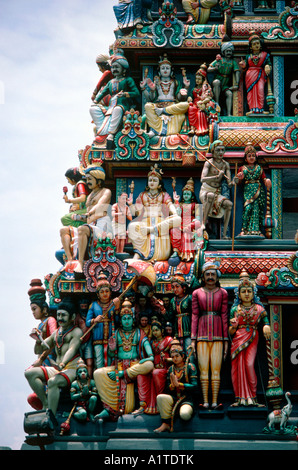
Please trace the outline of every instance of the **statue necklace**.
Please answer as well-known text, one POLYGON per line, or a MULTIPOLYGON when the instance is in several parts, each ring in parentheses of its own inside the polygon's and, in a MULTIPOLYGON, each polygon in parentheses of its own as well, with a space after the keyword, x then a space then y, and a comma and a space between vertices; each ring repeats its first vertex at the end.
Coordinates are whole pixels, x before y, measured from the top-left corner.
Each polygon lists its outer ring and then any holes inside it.
POLYGON ((166 82, 160 81, 160 86, 164 95, 167 96, 169 93, 171 88, 172 82, 172 80, 168 81, 170 82, 166 82))
POLYGON ((59 351, 61 347, 62 347, 64 343, 64 339, 67 334, 75 328, 75 326, 73 326, 66 330, 64 333, 61 326, 57 331, 55 341, 56 345, 59 351))
POLYGON ((119 333, 122 341, 122 347, 125 352, 131 351, 132 345, 133 345, 132 341, 134 337, 135 331, 134 329, 131 333, 130 333, 128 337, 127 337, 122 329, 119 329, 119 333))

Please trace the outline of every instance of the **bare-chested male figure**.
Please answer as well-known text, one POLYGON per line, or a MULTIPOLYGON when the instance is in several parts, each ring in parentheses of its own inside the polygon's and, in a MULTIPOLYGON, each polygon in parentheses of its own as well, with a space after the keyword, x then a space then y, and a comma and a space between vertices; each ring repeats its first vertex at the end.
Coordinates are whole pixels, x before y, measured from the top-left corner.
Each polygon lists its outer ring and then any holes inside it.
MULTIPOLYGON (((86 223, 77 228, 71 227, 63 227, 60 231, 61 241, 66 255, 67 261, 72 261, 78 258, 77 266, 75 267, 74 271, 79 273, 83 272, 83 266, 87 247, 90 236, 97 237, 103 232, 112 233, 112 222, 107 212, 111 199, 111 191, 104 187, 105 173, 102 167, 97 165, 91 165, 84 171, 86 178, 86 183, 90 191, 86 201, 86 223)), ((75 215, 72 217, 85 217, 75 215)))
POLYGON ((82 335, 82 330, 75 326, 75 320, 76 314, 75 307, 72 302, 65 299, 59 304, 57 312, 57 318, 58 328, 44 342, 44 351, 48 347, 50 352, 53 348, 56 354, 56 361, 51 360, 51 366, 43 366, 40 358, 30 367, 25 372, 25 376, 30 386, 40 400, 43 409, 49 408, 55 416, 58 407, 60 395, 60 388, 64 388, 71 385, 76 376, 77 363, 80 359, 79 350, 81 343, 80 338, 82 335), (46 392, 45 385, 46 383, 48 387, 46 392))
POLYGON ((227 238, 227 231, 232 209, 233 203, 223 195, 221 194, 221 190, 223 178, 227 178, 227 185, 230 187, 237 183, 235 176, 232 181, 229 163, 223 159, 225 151, 225 147, 221 141, 217 140, 211 146, 212 157, 204 164, 201 177, 202 184, 199 197, 203 205, 203 225, 205 228, 208 217, 220 218, 224 217, 223 238, 227 238))

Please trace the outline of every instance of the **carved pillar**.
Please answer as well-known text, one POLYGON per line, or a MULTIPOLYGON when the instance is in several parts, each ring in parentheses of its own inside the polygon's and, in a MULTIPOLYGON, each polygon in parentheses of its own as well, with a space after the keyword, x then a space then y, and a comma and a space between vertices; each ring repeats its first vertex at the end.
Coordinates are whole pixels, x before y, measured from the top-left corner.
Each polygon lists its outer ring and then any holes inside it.
POLYGON ((277 116, 284 116, 284 56, 274 56, 273 59, 273 89, 276 100, 274 107, 274 114, 277 116))
POLYGON ((270 305, 270 317, 271 339, 266 342, 269 373, 269 378, 266 396, 273 408, 278 409, 280 408, 280 404, 283 398, 282 381, 282 365, 281 356, 282 352, 281 335, 282 307, 281 305, 270 305))
POLYGON ((283 225, 282 190, 282 169, 272 169, 271 175, 272 183, 271 197, 272 219, 277 221, 276 227, 273 227, 272 232, 272 239, 283 239, 283 225))
POLYGON ((285 7, 285 0, 276 0, 276 12, 279 14, 284 11, 285 7))

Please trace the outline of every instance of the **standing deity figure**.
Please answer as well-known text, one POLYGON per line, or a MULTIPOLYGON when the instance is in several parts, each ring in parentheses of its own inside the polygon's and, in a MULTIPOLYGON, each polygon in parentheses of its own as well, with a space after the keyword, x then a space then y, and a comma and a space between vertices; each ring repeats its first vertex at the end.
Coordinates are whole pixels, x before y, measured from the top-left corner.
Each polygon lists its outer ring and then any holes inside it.
POLYGON ((94 105, 91 106, 90 113, 95 124, 97 136, 107 139, 107 148, 113 148, 115 134, 120 130, 125 112, 135 106, 139 98, 140 94, 132 77, 126 75, 129 68, 128 62, 124 56, 120 55, 114 55, 111 60, 111 70, 113 77, 102 90, 98 93, 94 99, 94 105), (107 109, 99 104, 103 98, 110 95, 111 96, 107 109))
POLYGON ((111 364, 111 358, 108 352, 108 348, 109 338, 115 334, 115 325, 117 321, 117 312, 120 306, 119 298, 112 299, 112 295, 110 283, 104 273, 101 273, 97 280, 97 295, 98 299, 91 304, 88 311, 86 319, 86 325, 88 328, 92 327, 92 340, 94 356, 94 368, 95 370, 101 367, 107 366, 111 364))
POLYGON ((127 236, 127 220, 131 221, 132 217, 130 209, 127 203, 128 195, 122 192, 118 198, 118 202, 112 205, 113 232, 116 242, 116 253, 123 253, 126 240, 127 236))
POLYGON ((218 395, 220 387, 220 375, 223 358, 226 358, 228 350, 228 294, 226 290, 220 287, 219 281, 220 273, 217 263, 208 262, 203 265, 202 272, 202 287, 195 290, 192 295, 192 315, 191 336, 193 348, 196 352, 200 375, 200 380, 203 398, 202 408, 209 409, 209 383, 211 380, 212 400, 211 409, 218 409, 222 407, 218 402, 218 395), (209 370, 211 370, 211 376, 209 379, 209 370))
POLYGON ((118 28, 122 33, 127 34, 132 30, 139 25, 144 25, 151 24, 152 22, 151 14, 152 0, 119 0, 119 4, 113 7, 114 11, 118 24, 118 28))
POLYGON ((136 203, 132 207, 132 199, 128 201, 133 215, 138 215, 137 219, 129 223, 128 230, 128 237, 132 244, 134 249, 134 258, 141 258, 147 260, 155 260, 157 261, 168 260, 171 254, 172 250, 170 235, 170 229, 181 226, 181 218, 178 214, 175 206, 169 194, 164 190, 162 178, 163 171, 155 164, 148 173, 148 184, 145 190, 137 198, 136 203))
POLYGON ((39 359, 30 367, 25 372, 25 376, 30 386, 42 403, 42 408, 45 409, 49 408, 55 416, 58 407, 61 388, 69 387, 75 379, 77 364, 80 359, 79 353, 80 345, 80 338, 82 334, 82 330, 75 326, 75 307, 71 301, 64 299, 58 306, 57 317, 58 329, 53 332, 51 336, 46 339, 42 345, 43 350, 54 350, 56 357, 56 361, 51 360, 51 366, 44 366, 39 359), (44 386, 47 385, 47 390, 44 386))
POLYGON ((189 178, 182 190, 182 198, 179 204, 179 198, 175 190, 173 195, 177 208, 177 212, 181 219, 181 226, 171 230, 172 243, 174 252, 171 256, 171 261, 177 257, 182 261, 186 262, 193 261, 196 253, 199 247, 199 242, 203 237, 203 233, 200 212, 200 208, 195 195, 193 178, 189 178))
POLYGON ((257 154, 256 150, 252 145, 248 145, 245 149, 243 166, 240 167, 237 176, 240 182, 244 182, 244 207, 242 217, 242 227, 240 236, 251 235, 263 236, 261 232, 261 228, 263 224, 266 197, 262 182, 269 191, 272 185, 271 181, 268 177, 267 179, 264 171, 257 161, 257 154))
POLYGON ((255 34, 252 34, 249 39, 249 53, 243 61, 239 62, 240 67, 245 71, 245 83, 247 94, 247 102, 249 110, 246 114, 248 115, 256 113, 268 114, 268 112, 264 111, 265 99, 265 86, 272 69, 272 66, 269 53, 265 51, 263 42, 259 36, 255 34))
POLYGON ((154 79, 153 83, 151 79, 146 78, 140 83, 140 87, 143 92, 146 100, 145 109, 145 114, 149 129, 149 137, 157 136, 163 136, 179 134, 182 128, 189 105, 187 98, 187 91, 190 84, 185 75, 183 77, 184 89, 175 78, 172 64, 166 54, 160 60, 158 66, 158 75, 154 79))
POLYGON ((216 74, 215 75, 212 85, 215 100, 218 104, 219 102, 221 94, 225 96, 226 110, 228 116, 232 116, 233 92, 239 89, 240 74, 240 70, 236 61, 233 57, 234 49, 233 43, 229 42, 223 42, 221 46, 221 55, 216 58, 209 66, 207 70, 216 74), (233 83, 233 78, 235 79, 235 83, 233 83))
POLYGON ((207 67, 204 63, 198 70, 195 75, 196 85, 192 91, 189 100, 189 106, 188 115, 190 130, 189 135, 205 135, 209 133, 209 123, 212 119, 217 120, 217 115, 220 110, 219 106, 213 99, 212 89, 207 80, 207 67))
POLYGON ((130 303, 124 300, 120 313, 120 319, 121 325, 116 331, 114 340, 110 342, 110 352, 114 353, 115 365, 110 366, 97 369, 94 373, 94 378, 99 395, 103 405, 103 411, 96 416, 96 419, 115 419, 124 414, 131 413, 135 408, 135 382, 139 374, 145 375, 151 373, 153 369, 153 352, 149 340, 139 328, 135 328, 133 314, 130 303))
POLYGON ((210 16, 211 9, 217 5, 218 0, 201 0, 197 1, 191 0, 182 0, 182 5, 184 10, 188 16, 186 24, 195 24, 193 23, 202 24, 207 24, 210 16))
POLYGON ((77 265, 74 269, 75 272, 82 273, 88 242, 91 236, 94 238, 101 236, 103 232, 108 233, 112 233, 112 224, 108 214, 108 210, 111 199, 111 191, 104 187, 105 176, 105 172, 101 165, 91 165, 85 169, 86 184, 90 192, 87 198, 86 203, 86 215, 82 216, 72 216, 76 218, 83 218, 87 222, 77 228, 73 227, 63 227, 60 231, 60 235, 67 261, 72 261, 77 259, 77 265))
POLYGON ((172 365, 169 367, 167 375, 167 382, 165 391, 157 396, 157 406, 160 413, 162 424, 154 431, 155 433, 168 432, 173 432, 173 426, 176 413, 184 421, 188 421, 192 418, 194 410, 193 394, 197 389, 197 371, 195 365, 189 362, 183 349, 180 345, 173 345, 170 350, 170 356, 172 360, 172 365))
POLYGON ((235 403, 231 406, 258 406, 257 399, 257 379, 254 366, 257 352, 259 337, 258 327, 262 322, 263 326, 263 333, 266 340, 270 339, 271 332, 268 317, 264 307, 257 296, 257 289, 254 283, 246 276, 240 279, 239 286, 235 290, 235 299, 230 314, 229 332, 232 338, 231 349, 231 374, 233 387, 235 395, 235 403))
POLYGON ((223 232, 223 238, 227 238, 227 232, 231 214, 233 203, 228 198, 221 194, 223 179, 226 178, 228 187, 235 185, 238 181, 237 177, 231 178, 231 175, 229 163, 223 159, 225 151, 225 147, 221 140, 216 140, 211 147, 212 157, 204 163, 201 178, 202 185, 200 191, 199 197, 203 205, 203 228, 205 228, 208 218, 208 217, 219 218, 224 217, 223 232))
POLYGON ((65 193, 63 197, 66 203, 71 204, 68 214, 64 215, 61 220, 63 226, 68 226, 68 225, 76 227, 81 225, 85 222, 81 220, 76 220, 71 216, 76 215, 84 215, 86 212, 86 201, 88 194, 88 189, 85 182, 83 180, 83 175, 79 168, 70 168, 66 171, 65 176, 69 184, 73 185, 72 198, 69 198, 66 193, 68 188, 66 187, 65 193))
POLYGON ((167 317, 172 324, 173 325, 174 335, 186 352, 191 345, 191 326, 192 304, 192 295, 187 291, 189 290, 188 285, 182 273, 176 273, 171 279, 171 286, 175 296, 170 300, 170 305, 167 317))

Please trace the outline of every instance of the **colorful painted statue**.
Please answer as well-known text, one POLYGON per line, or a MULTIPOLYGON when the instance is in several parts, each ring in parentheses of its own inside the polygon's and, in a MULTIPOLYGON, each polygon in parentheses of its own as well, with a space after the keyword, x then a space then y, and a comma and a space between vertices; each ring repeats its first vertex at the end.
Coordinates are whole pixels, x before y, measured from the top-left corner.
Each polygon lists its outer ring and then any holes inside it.
POLYGON ((235 395, 235 403, 231 406, 258 406, 257 399, 257 379, 254 366, 257 352, 259 336, 258 329, 259 324, 263 322, 263 333, 267 341, 271 334, 268 317, 264 307, 257 296, 257 289, 254 283, 247 277, 243 277, 240 281, 237 289, 235 289, 235 299, 230 313, 229 332, 232 338, 231 349, 231 374, 233 387, 235 395))
POLYGON ((74 418, 81 422, 85 422, 88 420, 94 421, 94 413, 95 409, 98 399, 98 395, 94 380, 89 377, 87 367, 82 360, 78 364, 76 374, 76 379, 72 382, 70 390, 70 396, 72 401, 76 403, 76 408, 73 414, 74 418))
POLYGON ((63 198, 67 204, 71 204, 69 211, 69 214, 64 215, 61 220, 63 226, 68 226, 70 225, 76 227, 81 225, 85 222, 81 220, 77 220, 73 216, 86 214, 86 201, 88 194, 88 189, 85 182, 82 179, 83 175, 81 173, 79 168, 69 168, 65 174, 67 180, 69 184, 73 186, 72 198, 69 198, 66 193, 66 190, 63 198))
POLYGON ((89 307, 90 300, 86 297, 80 297, 77 303, 77 312, 75 322, 76 326, 77 326, 82 330, 83 334, 83 338, 81 339, 80 356, 86 365, 87 367, 89 377, 93 377, 93 372, 94 362, 93 355, 92 334, 91 330, 88 334, 87 331, 89 329, 86 324, 86 320, 89 307))
POLYGON ((156 401, 157 394, 163 393, 166 383, 167 371, 170 364, 168 361, 170 345, 173 339, 174 338, 164 335, 164 329, 159 321, 156 320, 151 323, 152 334, 151 345, 154 356, 154 369, 150 374, 144 375, 138 375, 137 379, 140 404, 140 408, 132 413, 135 415, 144 413, 149 414, 156 414, 158 413, 156 401))
POLYGON ((133 315, 130 302, 124 301, 120 313, 121 326, 116 330, 115 341, 110 342, 110 351, 114 353, 115 361, 115 365, 97 369, 94 373, 94 378, 99 395, 103 405, 103 411, 96 416, 96 419, 115 419, 124 414, 131 413, 135 408, 134 382, 139 374, 145 375, 151 373, 153 369, 153 352, 149 340, 139 328, 135 328, 133 315))
MULTIPOLYGON (((96 58, 96 63, 101 74, 102 74, 92 94, 91 99, 93 102, 96 97, 98 93, 102 90, 113 77, 111 70, 110 63, 111 57, 107 55, 103 54, 99 54, 96 58)), ((109 94, 108 96, 104 97, 101 105, 108 106, 110 98, 109 94)))
POLYGON ((261 232, 261 228, 263 224, 265 204, 266 204, 266 195, 262 183, 263 182, 267 190, 270 190, 272 185, 271 180, 267 178, 262 168, 257 161, 257 154, 256 150, 252 145, 248 145, 245 149, 243 166, 240 167, 237 176, 240 182, 244 183, 244 205, 242 217, 242 228, 239 236, 253 235, 254 236, 264 236, 261 232))
POLYGON ((220 273, 217 263, 208 262, 203 265, 202 272, 202 287, 193 291, 192 298, 192 313, 191 336, 193 348, 196 352, 200 375, 200 380, 203 398, 203 403, 201 406, 205 409, 209 409, 209 402, 208 398, 209 384, 211 381, 212 398, 211 409, 219 409, 223 406, 218 403, 218 395, 220 387, 220 374, 222 363, 222 359, 226 358, 228 350, 228 294, 226 290, 220 287, 219 281, 220 273), (209 377, 209 368, 211 372, 211 377, 209 377))
MULTIPOLYGON (((40 279, 33 279, 30 284, 30 288, 28 291, 30 302, 30 307, 33 315, 35 319, 39 321, 38 327, 33 329, 30 335, 35 340, 34 353, 39 356, 44 350, 44 340, 50 336, 57 328, 57 322, 54 316, 50 315, 48 303, 46 301, 46 292, 44 288, 40 279)), ((45 364, 48 364, 47 360, 45 360, 45 364)))
MULTIPOLYGON (((46 292, 40 279, 33 279, 30 284, 30 288, 28 291, 30 302, 30 307, 35 320, 39 321, 38 326, 31 331, 30 335, 35 341, 34 352, 38 357, 42 356, 44 350, 43 347, 45 339, 49 337, 57 328, 57 323, 54 316, 50 315, 48 303, 46 301, 46 292)), ((40 400, 35 393, 31 393, 27 398, 28 403, 35 409, 38 410, 42 408, 42 405, 40 400)), ((55 354, 51 353, 41 361, 43 366, 50 365, 50 359, 55 359, 55 354)))
POLYGON ((61 388, 69 387, 76 377, 76 370, 79 359, 80 338, 82 335, 82 330, 75 326, 75 308, 73 303, 65 298, 59 305, 57 312, 58 329, 49 337, 45 341, 44 350, 53 348, 56 354, 56 361, 51 361, 52 366, 43 366, 41 361, 37 360, 34 364, 25 371, 25 376, 30 386, 41 401, 43 409, 49 408, 55 416, 58 407, 61 388), (47 392, 44 386, 47 384, 47 392))
POLYGON ((165 53, 158 64, 158 76, 155 77, 153 82, 147 77, 139 84, 146 100, 145 109, 146 120, 149 127, 149 138, 156 135, 161 136, 179 134, 182 128, 189 105, 187 98, 187 91, 190 84, 185 75, 183 81, 184 88, 182 88, 178 81, 175 79, 172 64, 165 53))
POLYGON ((207 24, 210 16, 211 9, 217 5, 218 0, 201 0, 197 1, 189 0, 182 0, 182 5, 184 10, 188 16, 186 24, 191 24, 195 23, 200 24, 207 24))
POLYGON ((145 260, 168 260, 172 252, 172 247, 169 234, 171 229, 175 227, 180 227, 181 223, 181 218, 178 214, 175 206, 169 194, 164 190, 162 178, 163 171, 155 164, 148 173, 148 185, 144 191, 137 197, 136 204, 132 207, 132 199, 128 201, 133 215, 137 215, 137 219, 132 221, 128 226, 128 237, 132 244, 134 249, 134 258, 141 258, 145 260))
POLYGON ((229 223, 233 204, 228 198, 223 195, 221 189, 222 189, 223 179, 226 178, 228 187, 232 187, 238 181, 237 177, 231 178, 231 175, 229 163, 223 159, 225 151, 225 147, 220 139, 212 143, 211 149, 212 157, 208 160, 204 164, 201 176, 202 185, 200 191, 199 197, 203 205, 203 230, 206 226, 208 217, 219 218, 224 217, 223 232, 223 238, 228 238, 227 233, 229 223))
POLYGON ((201 221, 200 208, 197 202, 194 189, 194 182, 193 178, 189 178, 182 190, 182 198, 179 204, 179 198, 175 190, 173 196, 177 208, 177 212, 181 219, 181 227, 176 227, 171 230, 171 236, 173 249, 173 253, 170 258, 171 263, 176 256, 179 260, 186 262, 193 261, 196 253, 199 247, 198 244, 198 240, 203 238, 203 232, 201 228, 201 221), (195 235, 196 237, 196 243, 195 240, 195 235))
POLYGON ((183 275, 184 274, 176 273, 171 279, 171 284, 174 295, 170 302, 170 305, 167 317, 172 324, 174 331, 174 335, 179 341, 185 352, 186 352, 191 345, 191 325, 192 303, 192 295, 188 291, 188 285, 183 275))
POLYGON ((112 299, 112 293, 110 284, 104 273, 100 273, 97 282, 97 294, 98 300, 94 301, 89 307, 86 319, 86 325, 88 328, 92 327, 92 339, 94 362, 94 370, 111 364, 112 359, 108 352, 108 346, 109 340, 115 333, 115 325, 118 320, 118 311, 120 307, 120 302, 118 298, 112 299))
POLYGON ((96 96, 94 100, 94 104, 90 109, 90 113, 95 124, 96 128, 96 134, 102 139, 106 139, 107 148, 114 148, 114 136, 120 129, 122 125, 124 113, 136 105, 140 95, 138 90, 132 77, 127 76, 129 65, 125 57, 121 55, 114 55, 111 60, 111 70, 113 77, 101 91, 96 96), (110 95, 111 98, 107 109, 97 105, 104 97, 110 95))
POLYGON ((221 46, 221 55, 216 58, 209 66, 207 71, 215 73, 215 76, 212 85, 215 101, 219 103, 221 94, 225 96, 226 110, 226 115, 231 116, 232 114, 233 92, 239 89, 240 74, 240 70, 236 61, 233 57, 234 49, 233 43, 229 42, 223 42, 221 46), (233 84, 233 77, 235 82, 233 84))
POLYGON ((218 116, 217 115, 220 111, 220 107, 213 99, 212 89, 207 80, 207 67, 204 63, 198 70, 195 75, 196 85, 192 91, 189 100, 188 119, 190 128, 189 135, 205 135, 209 133, 209 123, 212 119, 217 120, 218 116))
POLYGON ((151 14, 152 0, 119 0, 119 4, 117 6, 113 6, 114 11, 118 24, 118 28, 122 33, 126 34, 130 31, 134 29, 138 25, 144 25, 151 24, 152 22, 151 14))
POLYGON ((86 184, 90 192, 87 198, 86 203, 86 215, 76 217, 83 217, 86 223, 77 228, 73 227, 63 227, 60 231, 61 240, 67 260, 71 262, 77 259, 76 266, 74 269, 75 272, 82 273, 87 248, 90 237, 96 238, 104 232, 112 234, 112 226, 110 218, 107 214, 108 209, 111 199, 111 193, 110 189, 104 187, 105 176, 105 172, 101 165, 91 165, 85 169, 86 184))
POLYGON ((195 365, 189 362, 186 358, 186 354, 182 347, 178 345, 170 350, 170 354, 173 364, 169 367, 167 375, 167 383, 165 392, 157 396, 157 405, 161 418, 162 422, 161 426, 153 431, 157 433, 166 432, 173 432, 173 427, 175 415, 178 414, 183 421, 188 421, 192 418, 194 410, 193 398, 193 394, 197 389, 198 385, 197 380, 197 373, 195 365))
POLYGON ((127 200, 128 196, 126 193, 122 193, 118 198, 118 202, 112 205, 113 232, 116 242, 116 253, 123 253, 126 240, 127 236, 127 220, 130 221, 132 220, 132 215, 128 205, 127 204, 127 200))
POLYGON ((268 112, 264 110, 265 100, 265 86, 272 69, 272 67, 269 53, 268 53, 263 50, 263 42, 259 36, 254 34, 249 37, 249 53, 243 61, 239 62, 240 67, 246 72, 245 77, 245 83, 247 94, 247 102, 249 110, 246 114, 248 115, 256 113, 263 113, 268 114, 268 112))

